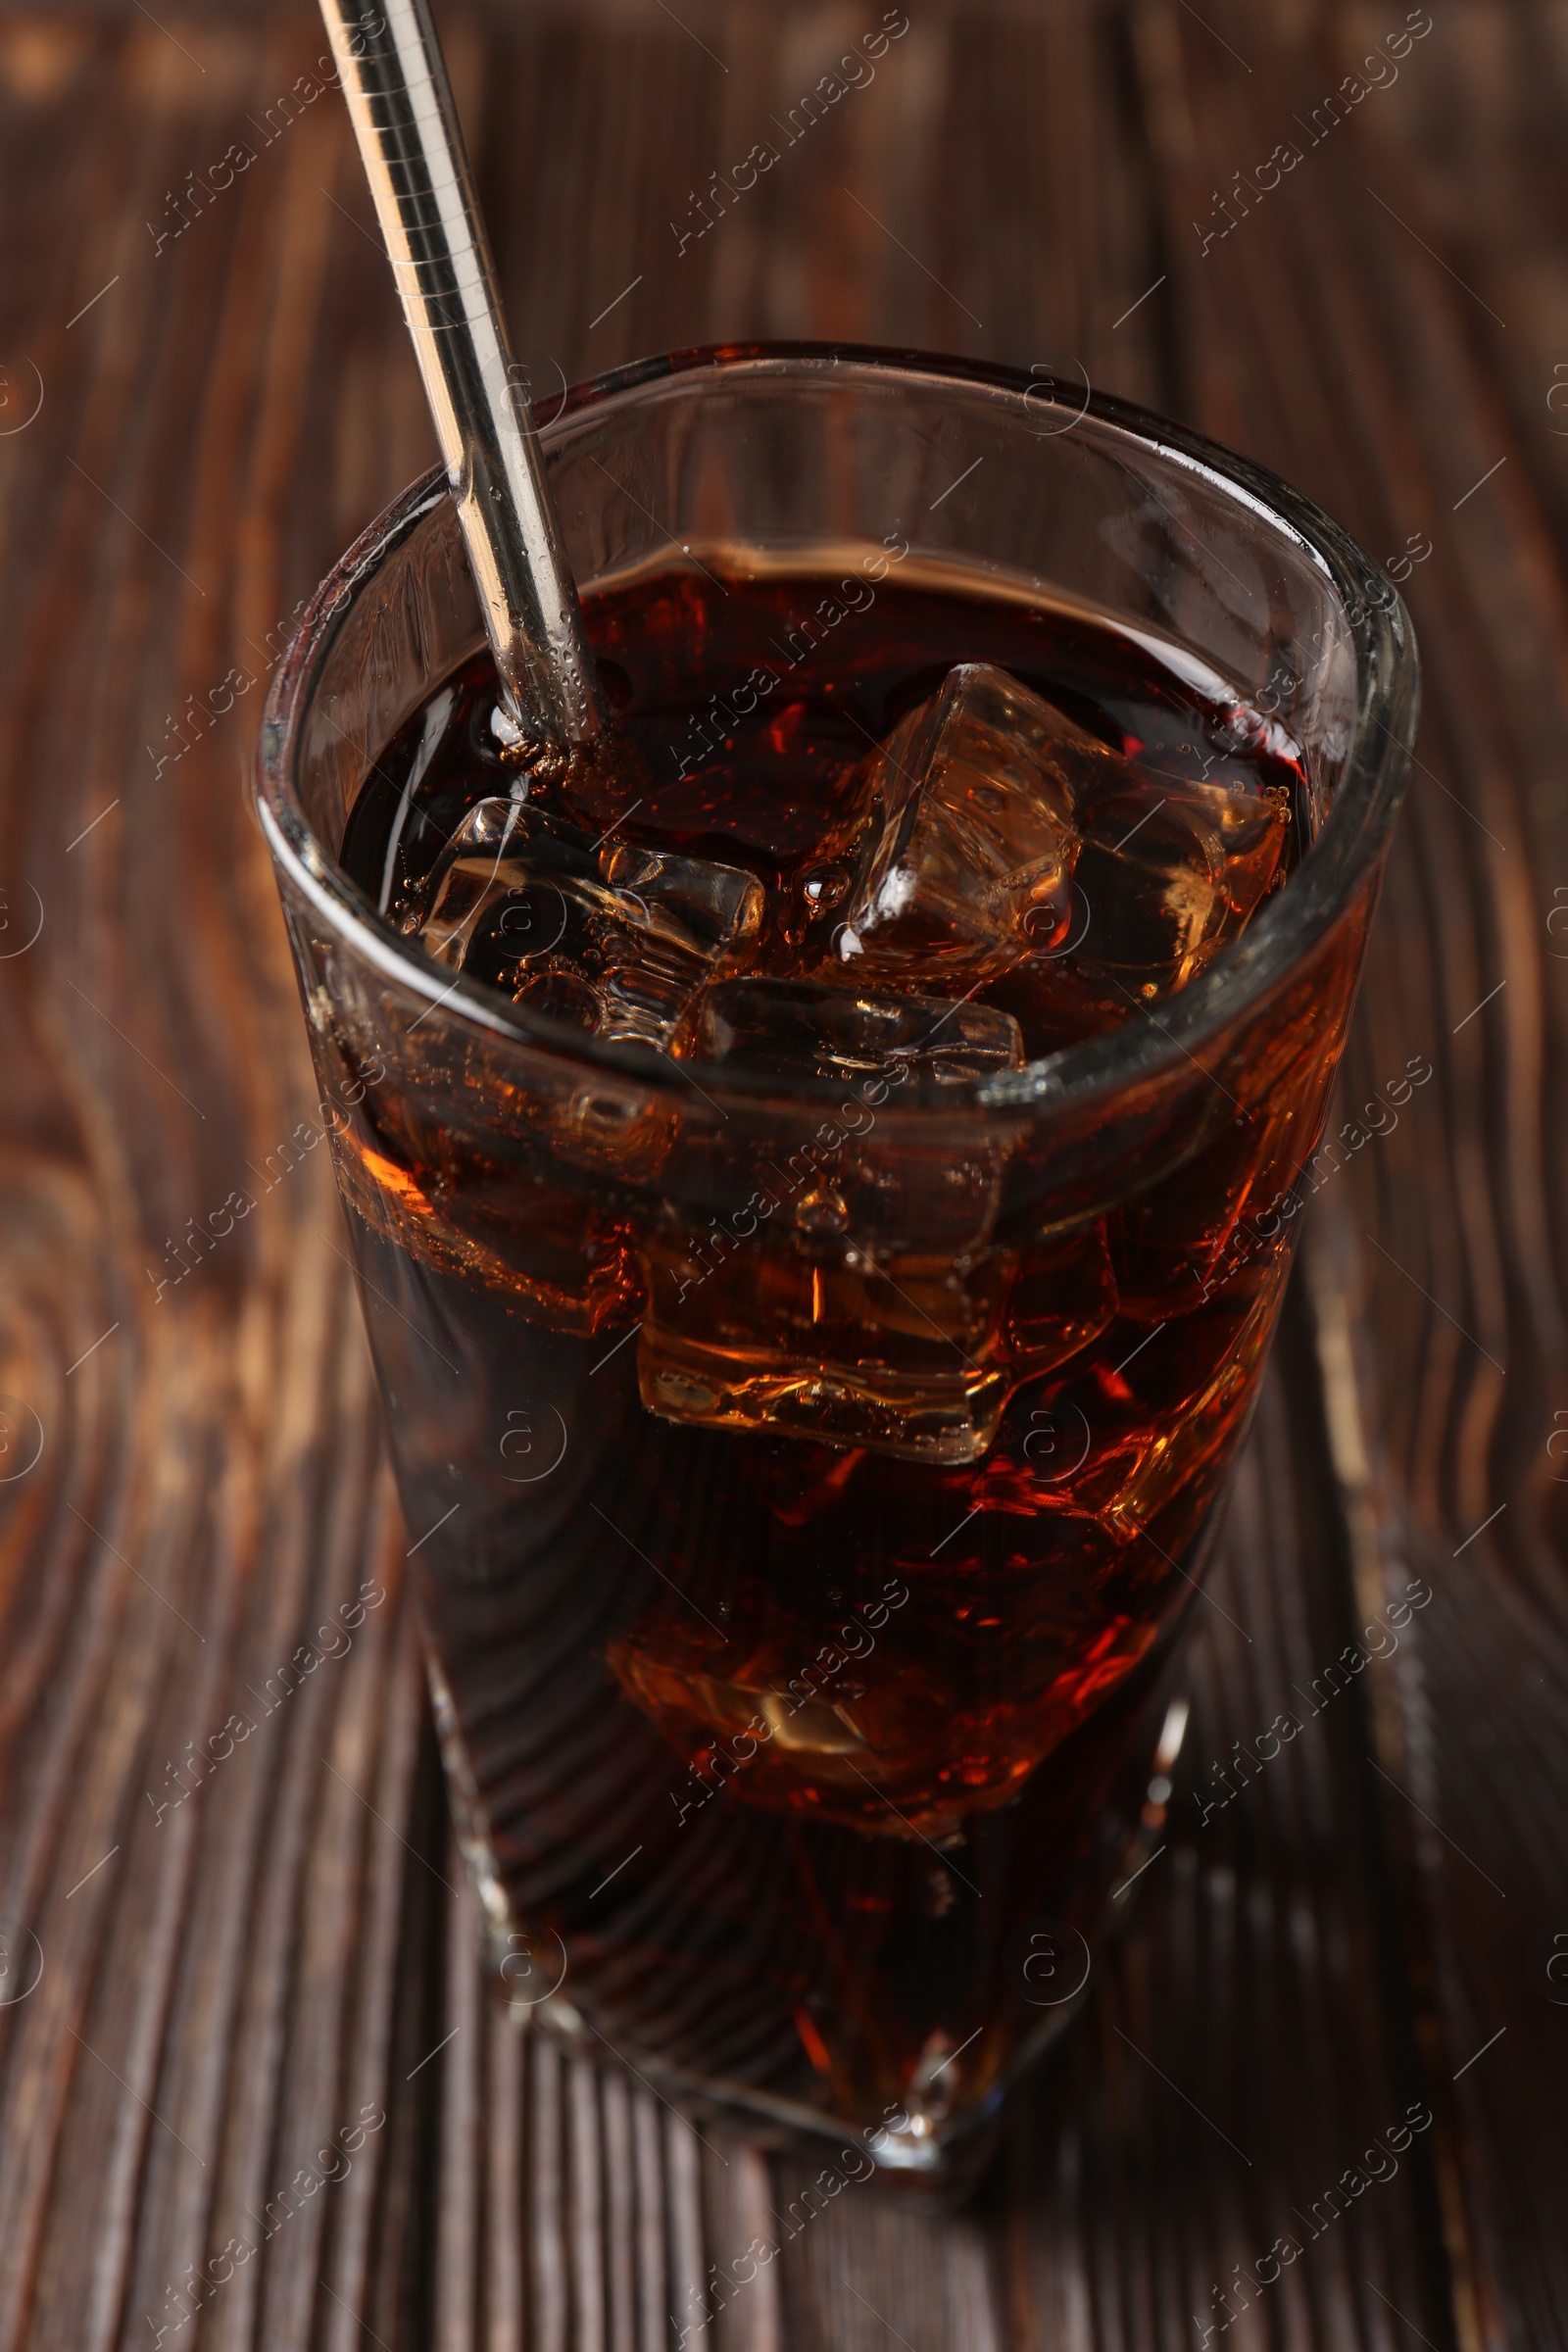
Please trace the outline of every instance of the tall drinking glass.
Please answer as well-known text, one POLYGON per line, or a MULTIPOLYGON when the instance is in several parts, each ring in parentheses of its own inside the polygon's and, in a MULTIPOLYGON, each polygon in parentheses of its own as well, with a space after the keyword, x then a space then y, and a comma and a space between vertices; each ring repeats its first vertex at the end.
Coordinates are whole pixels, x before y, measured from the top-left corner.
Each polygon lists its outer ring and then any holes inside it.
MULTIPOLYGON (((960 2163, 1011 2080, 1074 2010, 1165 1804, 1184 1719, 1177 1650, 1268 1349, 1414 733, 1416 653, 1396 594, 1326 516, 1262 469, 1133 408, 993 366, 798 346, 681 353, 572 391, 542 436, 570 564, 586 601, 684 564, 732 580, 826 572, 903 582, 1052 612, 1192 683, 1242 739, 1289 742, 1300 772, 1297 867, 1234 944, 1176 995, 1026 1067, 938 1084, 906 1054, 843 1085, 604 1043, 430 960, 339 862, 349 812, 390 742, 483 643, 447 489, 431 474, 395 501, 325 581, 270 691, 258 791, 298 967, 422 1605, 435 1708, 455 1806, 510 2001, 533 2029, 629 2064, 671 2096, 746 2114, 754 2128, 839 2134, 886 2170, 939 2176, 960 2163)), ((704 675, 693 647, 694 703, 736 682, 704 675)))

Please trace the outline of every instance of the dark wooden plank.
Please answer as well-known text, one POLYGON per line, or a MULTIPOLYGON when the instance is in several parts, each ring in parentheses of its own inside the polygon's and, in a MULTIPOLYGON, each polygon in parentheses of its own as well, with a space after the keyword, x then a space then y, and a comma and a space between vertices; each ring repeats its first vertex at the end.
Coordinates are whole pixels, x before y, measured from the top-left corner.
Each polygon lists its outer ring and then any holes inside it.
MULTIPOLYGON (((1550 304, 1539 298, 1562 233, 1562 169, 1543 124, 1561 83, 1560 19, 1550 11, 1474 7, 1442 13, 1400 77, 1309 151, 1283 195, 1186 270, 1182 313, 1195 382, 1231 360, 1200 407, 1234 406, 1228 431, 1313 490, 1380 554, 1430 546, 1406 585, 1428 667, 1420 767, 1395 859, 1348 1076, 1347 1108, 1373 1098, 1414 1054, 1437 1066, 1395 1136, 1363 1150, 1324 1206, 1340 1229, 1333 1261, 1352 1299, 1377 1511, 1362 1587, 1420 1568, 1441 1595, 1392 1680, 1379 1755, 1399 1788, 1384 1796, 1415 1902, 1422 2032, 1445 2131, 1440 2175, 1466 2340, 1529 2345, 1565 2340, 1568 2306, 1549 2215, 1561 2210, 1560 2139, 1536 2140, 1566 2082, 1560 2022, 1529 1975, 1527 1939, 1561 1904, 1563 1851, 1554 1787, 1563 1699, 1562 1523, 1546 1450, 1565 1381, 1560 1235, 1562 986, 1545 927, 1564 858, 1561 473, 1547 407, 1550 304)), ((1248 44, 1282 120, 1290 87, 1331 89, 1375 29, 1360 10, 1280 56, 1248 44)), ((1240 95, 1184 24, 1185 97, 1203 149, 1242 156, 1257 94, 1240 95)), ((1173 212, 1209 214, 1196 158, 1173 171, 1173 212)))
POLYGON ((322 110, 258 154, 255 178, 158 252, 144 222, 294 77, 312 55, 307 23, 186 30, 204 61, 138 18, 122 26, 14 19, 0 43, 18 199, 36 208, 7 290, 6 345, 41 371, 46 398, 34 422, 5 442, 5 855, 14 902, 44 911, 36 944, 4 967, 12 1064, 7 1383, 44 1423, 43 1457, 7 1496, 6 1711, 0 1911, 27 1922, 44 1954, 37 1989, 0 2014, 0 2341, 91 2347, 158 2337, 303 2345, 332 2326, 330 2293, 364 2310, 391 2168, 385 2126, 359 2142, 340 2183, 279 2201, 323 2143, 388 2105, 408 1862, 402 1838, 420 1745, 418 1664, 397 1576, 402 1560, 324 1167, 298 1148, 315 1102, 266 860, 236 787, 247 726, 282 617, 354 517, 337 514, 289 572, 330 218, 319 187, 347 159, 342 126, 322 110), (209 698, 234 664, 251 677, 249 710, 182 746, 164 714, 209 698), (236 2236, 256 2250, 224 2271, 198 2319, 178 2286, 236 2236), (304 1679, 285 1670, 345 1606, 304 1679), (179 1257, 194 1219, 209 1239, 179 1257))

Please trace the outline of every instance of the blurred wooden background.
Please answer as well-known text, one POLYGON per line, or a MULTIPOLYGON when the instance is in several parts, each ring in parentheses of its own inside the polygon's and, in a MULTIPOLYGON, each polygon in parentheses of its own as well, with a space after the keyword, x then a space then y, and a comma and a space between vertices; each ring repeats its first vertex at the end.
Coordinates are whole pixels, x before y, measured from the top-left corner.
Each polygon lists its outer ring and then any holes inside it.
MULTIPOLYGON (((1426 717, 1345 1085, 1345 1118, 1419 1055, 1437 1074, 1323 1192, 1194 1657, 1195 1709, 1167 1850, 1068 2050, 1024 2095, 994 2176, 956 2216, 856 2188, 813 2221, 709 2331, 719 2352, 1172 2352, 1225 2337, 1271 2352, 1545 2352, 1568 2343, 1568 2013, 1546 1969, 1568 1922, 1568 1344, 1563 1166, 1568 1138, 1568 7, 1560 0, 906 0, 907 30, 751 193, 682 246, 697 201, 883 14, 877 0, 512 5, 441 18, 535 395, 651 349, 734 336, 845 335, 1066 368, 1196 423, 1279 467, 1406 577, 1427 669, 1426 717), (1206 1828, 1195 1793, 1414 1576, 1434 1592, 1407 1634, 1206 1828), (1309 2241, 1313 2205, 1414 2102, 1436 2121, 1309 2241), (1240 2284, 1289 2236, 1305 2250, 1266 2288, 1240 2284), (1302 160, 1259 197, 1257 172, 1288 141, 1302 160)), ((693 2286, 767 2229, 803 2177, 501 2027, 485 2008, 400 1581, 403 1554, 326 1167, 308 1160, 177 1285, 177 1241, 252 1178, 313 1102, 302 1026, 266 858, 241 793, 264 679, 298 603, 349 539, 434 453, 336 93, 278 108, 325 45, 308 10, 129 5, 0 16, 0 996, 4 1065, 0 1437, 0 2350, 655 2352, 677 2343, 693 2286), (377 1599, 353 1642, 180 1802, 178 1767, 367 1579, 377 1599), (385 2117, 241 2266, 221 2249, 360 2117, 385 2117)))

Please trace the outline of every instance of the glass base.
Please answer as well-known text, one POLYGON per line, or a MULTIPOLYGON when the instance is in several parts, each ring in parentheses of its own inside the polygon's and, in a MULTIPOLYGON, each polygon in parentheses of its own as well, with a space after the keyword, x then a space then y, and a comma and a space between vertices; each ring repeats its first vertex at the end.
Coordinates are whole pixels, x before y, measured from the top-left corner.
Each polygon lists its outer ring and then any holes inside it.
POLYGON ((1137 1752, 1152 1760, 1128 1768, 1125 1791, 1106 1824, 1098 1876, 1106 1889, 1092 1906, 1090 1936, 1063 1926, 1029 1938, 1045 1949, 1024 1952, 1014 1964, 1024 1994, 1043 2014, 983 2096, 956 2113, 947 2114, 933 2082, 906 2090, 898 2113, 873 2125, 822 2106, 740 2082, 713 2080, 678 2066, 595 2021, 564 1989, 567 1958, 559 1937, 527 1928, 512 1912, 453 1699, 438 1659, 426 1643, 426 1664, 457 1834, 483 1908, 486 1969, 495 1997, 519 2031, 543 2033, 569 2054, 607 2063, 677 2105, 696 2125, 710 2122, 769 2150, 817 2157, 836 2141, 842 2162, 858 2166, 848 2175, 954 2198, 975 2186, 992 2155, 1004 2107, 1017 2083, 1056 2046, 1091 1997, 1097 1960, 1112 1948, 1132 1918, 1145 1868, 1156 1850, 1189 1720, 1190 1700, 1175 1688, 1177 1659, 1169 1660, 1147 1705, 1159 1728, 1152 1754, 1146 1739, 1137 1752), (1066 1990, 1056 1989, 1058 1962, 1066 1990))

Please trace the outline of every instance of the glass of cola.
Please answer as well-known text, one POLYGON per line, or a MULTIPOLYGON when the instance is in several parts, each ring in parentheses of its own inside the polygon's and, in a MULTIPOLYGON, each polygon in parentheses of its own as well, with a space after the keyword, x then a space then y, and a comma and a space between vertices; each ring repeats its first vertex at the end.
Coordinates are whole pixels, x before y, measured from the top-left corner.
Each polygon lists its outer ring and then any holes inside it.
POLYGON ((611 723, 590 752, 563 756, 502 707, 443 479, 418 481, 354 546, 319 591, 270 695, 258 781, 323 1093, 341 1106, 332 1143, 421 1602, 439 1734, 505 1995, 530 2028, 630 2065, 666 2094, 780 2133, 846 2132, 884 2170, 939 2178, 971 2161, 1009 2082, 1075 2010, 1163 1817, 1185 1718, 1179 1646, 1265 1364, 1415 728, 1416 653, 1397 596, 1327 516, 1257 466, 1069 379, 904 354, 755 346, 660 358, 568 393, 542 438, 611 723))

